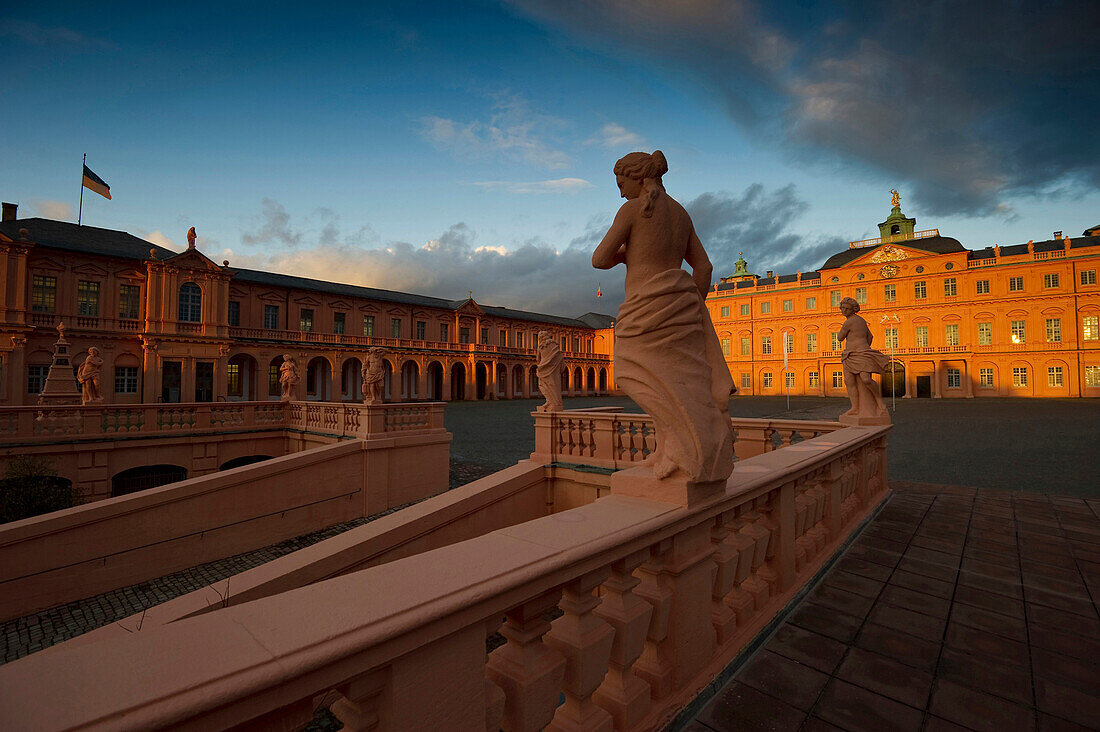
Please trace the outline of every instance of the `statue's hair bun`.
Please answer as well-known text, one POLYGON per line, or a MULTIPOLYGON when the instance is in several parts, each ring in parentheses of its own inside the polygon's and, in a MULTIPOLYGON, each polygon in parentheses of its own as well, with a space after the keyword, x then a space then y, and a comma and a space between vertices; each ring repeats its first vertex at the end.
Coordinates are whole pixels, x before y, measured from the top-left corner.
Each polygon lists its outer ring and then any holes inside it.
POLYGON ((654 177, 659 177, 668 172, 668 166, 667 161, 663 152, 659 150, 655 150, 651 155, 653 166, 654 177))

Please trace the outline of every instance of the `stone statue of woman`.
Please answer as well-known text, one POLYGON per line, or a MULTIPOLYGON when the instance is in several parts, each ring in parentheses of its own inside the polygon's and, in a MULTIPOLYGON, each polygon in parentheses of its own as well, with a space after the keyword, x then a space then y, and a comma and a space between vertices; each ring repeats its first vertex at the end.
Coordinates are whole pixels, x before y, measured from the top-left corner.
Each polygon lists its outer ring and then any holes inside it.
POLYGON ((538 335, 538 344, 537 348, 538 356, 537 374, 539 391, 545 396, 545 402, 537 407, 537 411, 544 412, 554 412, 563 410, 563 404, 561 382, 561 374, 563 362, 563 355, 551 332, 547 331, 540 331, 538 335))
POLYGON ((293 401, 296 395, 296 387, 300 380, 300 374, 297 362, 290 354, 283 354, 283 362, 280 367, 280 384, 282 388, 281 401, 293 401))
POLYGON ((363 365, 361 373, 362 381, 362 390, 364 395, 363 404, 380 404, 384 402, 384 390, 385 368, 384 359, 385 349, 377 346, 369 349, 366 361, 363 365))
MULTIPOLYGON (((100 389, 100 382, 103 359, 99 357, 99 349, 95 347, 90 347, 87 356, 77 372, 77 379, 82 388, 81 405, 95 404, 103 402, 100 389)), ((59 331, 63 333, 61 326, 59 326, 59 331)))
POLYGON ((704 302, 713 268, 686 210, 666 193, 661 178, 668 168, 663 153, 632 152, 615 163, 614 172, 624 202, 593 256, 593 267, 607 270, 621 263, 626 264, 625 300, 619 310, 615 328, 615 380, 625 393, 655 419, 658 447, 646 462, 659 480, 680 473, 691 483, 724 480, 733 470, 733 447, 727 402, 734 386, 704 302), (680 267, 685 260, 692 269, 691 276, 680 267))

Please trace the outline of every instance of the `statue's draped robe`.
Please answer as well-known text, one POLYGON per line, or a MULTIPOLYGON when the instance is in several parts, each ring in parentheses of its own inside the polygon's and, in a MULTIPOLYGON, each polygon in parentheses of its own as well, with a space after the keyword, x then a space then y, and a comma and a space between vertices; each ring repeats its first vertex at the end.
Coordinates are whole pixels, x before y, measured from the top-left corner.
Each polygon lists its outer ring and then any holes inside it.
POLYGON ((852 373, 861 373, 866 372, 881 373, 885 371, 890 359, 886 354, 871 348, 868 348, 856 351, 843 351, 841 355, 842 367, 852 373))
POLYGON ((733 383, 703 299, 690 275, 681 269, 663 271, 631 292, 620 308, 615 327, 615 379, 618 386, 655 420, 658 448, 652 462, 658 471, 662 461, 670 461, 693 482, 725 480, 733 470, 733 444, 728 412, 728 402, 733 383))
POLYGON ((539 362, 536 369, 539 390, 544 396, 546 400, 544 405, 547 411, 560 411, 563 407, 562 397, 561 374, 564 358, 556 343, 551 343, 544 347, 540 345, 539 349, 539 362))

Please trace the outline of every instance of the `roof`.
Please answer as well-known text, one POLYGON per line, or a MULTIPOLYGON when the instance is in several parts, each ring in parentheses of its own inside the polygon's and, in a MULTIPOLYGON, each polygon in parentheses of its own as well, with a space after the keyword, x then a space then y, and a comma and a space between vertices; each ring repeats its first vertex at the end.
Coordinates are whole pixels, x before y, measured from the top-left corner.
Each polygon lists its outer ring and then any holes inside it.
POLYGON ((839 268, 882 246, 888 245, 893 246, 898 245, 935 254, 943 254, 967 251, 958 240, 950 237, 935 236, 926 238, 897 241, 893 241, 871 247, 856 248, 843 251, 830 257, 818 270, 825 270, 839 268))
POLYGON ((615 320, 613 316, 593 312, 589 312, 579 317, 578 319, 593 328, 598 329, 604 329, 613 327, 615 320))
POLYGON ((151 249, 156 251, 158 258, 168 258, 179 253, 124 232, 40 218, 27 218, 0 222, 0 232, 14 240, 19 240, 19 229, 27 229, 29 241, 54 248, 110 256, 146 260, 151 249))
MULTIPOLYGON (((125 232, 40 218, 28 218, 0 222, 0 232, 14 240, 19 240, 19 229, 27 229, 29 241, 42 246, 99 255, 142 260, 147 260, 151 249, 156 251, 158 259, 167 259, 180 253, 154 244, 125 232)), ((468 300, 451 300, 416 294, 331 282, 264 271, 234 268, 234 280, 244 282, 364 298, 415 306, 456 310, 468 300)), ((505 318, 589 329, 609 326, 591 324, 585 320, 531 312, 502 307, 479 305, 486 313, 505 318)))
POLYGON ((1082 234, 1084 236, 1093 236, 1097 235, 1097 232, 1100 232, 1100 225, 1095 225, 1097 226, 1090 227, 1084 230, 1082 234))

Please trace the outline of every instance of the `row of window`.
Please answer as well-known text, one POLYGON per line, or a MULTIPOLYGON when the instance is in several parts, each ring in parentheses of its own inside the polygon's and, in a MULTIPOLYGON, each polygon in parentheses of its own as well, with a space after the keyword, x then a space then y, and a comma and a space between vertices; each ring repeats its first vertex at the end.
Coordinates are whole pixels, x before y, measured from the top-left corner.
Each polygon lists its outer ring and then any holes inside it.
MULTIPOLYGON (((1100 340, 1100 316, 1087 315, 1082 317, 1082 339, 1086 341, 1100 340)), ((1045 318, 1045 342, 1056 343, 1062 341, 1062 318, 1045 318)), ((1027 342, 1026 320, 1011 320, 1010 325, 1011 343, 1022 344, 1027 342)), ((992 322, 978 322, 977 327, 978 345, 993 345, 992 322)), ((959 323, 947 323, 945 327, 944 342, 947 346, 960 346, 959 323)), ((884 330, 884 347, 890 349, 899 348, 899 328, 887 326, 884 330)), ((929 326, 919 325, 915 327, 914 346, 919 347, 929 347, 929 326)), ((806 333, 805 338, 805 353, 814 353, 818 352, 818 333, 806 333)), ((740 337, 740 356, 752 356, 752 337, 740 337)), ((761 354, 768 355, 773 353, 772 336, 760 336, 761 354)), ((794 352, 794 333, 784 333, 783 349, 789 353, 794 352)), ((830 333, 832 351, 841 350, 839 333, 830 333)), ((723 355, 731 356, 731 339, 724 337, 721 341, 723 355)))
MULTIPOLYGON (((955 297, 959 294, 957 278, 952 277, 943 279, 944 297, 955 297)), ((919 300, 927 299, 928 295, 927 280, 913 282, 914 299, 919 300)), ((897 283, 883 284, 884 303, 892 303, 897 301, 897 283)), ((1024 288, 1024 280, 1022 276, 1009 277, 1008 286, 1009 292, 1021 292, 1024 288)), ((1044 275, 1044 288, 1059 288, 1059 273, 1049 273, 1044 275)), ((1096 284, 1096 270, 1082 270, 1080 276, 1082 285, 1096 284)), ((867 303, 868 287, 856 287, 854 293, 854 298, 861 306, 867 303)), ((990 294, 990 280, 976 280, 976 294, 990 294)), ((842 290, 830 290, 830 306, 834 308, 839 307, 842 297, 842 290)), ((794 312, 794 298, 781 300, 782 312, 794 312)), ((805 310, 817 310, 817 297, 806 297, 805 302, 805 310)), ((772 302, 766 301, 760 303, 760 314, 770 314, 772 310, 772 302)), ((743 302, 740 306, 740 316, 751 316, 751 305, 743 302)), ((730 306, 720 306, 720 318, 730 318, 730 306)))
MULTIPOLYGON (((138 376, 139 366, 115 366, 114 371, 114 394, 138 394, 138 376)), ((32 364, 27 366, 27 394, 39 394, 43 390, 50 366, 41 364, 32 364)))
MULTIPOLYGON (((1047 370, 1047 386, 1056 388, 1064 386, 1064 370, 1062 366, 1049 366, 1047 370)), ((1017 387, 1028 387, 1028 367, 1012 367, 1012 386, 1017 387)), ((1100 366, 1085 366, 1085 387, 1100 387, 1100 366)), ((994 368, 979 368, 979 388, 995 388, 994 368)), ((946 372, 947 388, 962 388, 962 369, 948 368, 946 372)), ((808 389, 820 389, 820 376, 818 371, 810 371, 806 373, 808 389)), ((767 389, 773 388, 774 382, 772 371, 761 372, 762 388, 767 389)), ((832 371, 832 388, 844 388, 843 371, 832 371)), ((783 374, 785 388, 791 389, 795 388, 796 376, 794 372, 788 371, 783 374)), ((740 381, 742 389, 750 389, 752 385, 752 373, 742 372, 740 381)))
MULTIPOLYGON (((57 277, 34 274, 32 278, 31 299, 31 312, 51 313, 56 311, 57 303, 57 277)), ((77 284, 77 312, 79 316, 98 317, 100 313, 100 282, 81 280, 77 284)), ((119 319, 139 319, 141 305, 140 286, 121 284, 119 288, 119 319)))

